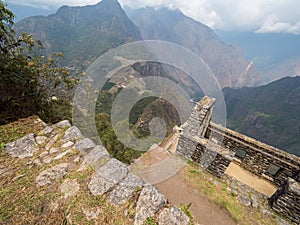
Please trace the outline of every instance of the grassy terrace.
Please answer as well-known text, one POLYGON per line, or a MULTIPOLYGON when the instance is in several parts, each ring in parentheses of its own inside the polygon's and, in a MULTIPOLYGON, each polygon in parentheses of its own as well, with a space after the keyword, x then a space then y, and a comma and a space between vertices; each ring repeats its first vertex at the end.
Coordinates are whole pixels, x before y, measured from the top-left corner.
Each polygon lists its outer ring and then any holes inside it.
MULTIPOLYGON (((43 127, 36 117, 30 117, 9 124, 0 126, 0 199, 0 224, 8 223, 11 224, 31 224, 35 223, 48 224, 67 224, 72 221, 75 224, 131 224, 134 217, 135 205, 132 201, 121 207, 116 207, 112 205, 107 201, 106 196, 91 196, 87 186, 93 173, 92 169, 79 172, 73 170, 64 178, 75 179, 80 185, 80 189, 75 196, 65 199, 60 191, 60 186, 64 179, 42 188, 36 188, 35 177, 42 171, 57 164, 65 162, 72 161, 81 154, 77 151, 73 151, 61 159, 49 164, 45 164, 40 167, 29 165, 30 161, 36 158, 20 160, 16 158, 12 158, 7 154, 2 149, 6 143, 13 141, 29 133, 38 133, 43 127), (97 223, 93 220, 88 221, 82 210, 92 211, 95 212, 99 209, 101 217, 97 221, 97 223)), ((228 184, 203 170, 193 163, 188 163, 184 172, 184 179, 196 189, 203 193, 209 200, 216 203, 230 215, 237 224, 245 225, 252 224, 260 224, 273 225, 278 223, 277 219, 267 214, 263 214, 261 210, 245 206, 239 202, 235 194, 227 190, 228 184), (218 185, 215 185, 214 181, 218 181, 218 185)), ((156 224, 149 217, 146 224, 156 224)), ((34 156, 36 157, 44 150, 42 149, 34 156)), ((190 213, 187 208, 186 213, 190 213)))
POLYGON ((84 171, 77 172, 75 167, 65 178, 74 179, 80 184, 80 188, 76 195, 65 199, 60 189, 63 179, 53 183, 51 185, 40 188, 36 187, 35 179, 40 172, 57 164, 65 162, 72 161, 81 154, 77 151, 73 151, 61 159, 49 164, 45 164, 40 167, 34 166, 29 162, 35 159, 44 149, 39 150, 33 158, 21 160, 17 158, 13 158, 3 151, 4 144, 15 140, 29 133, 38 133, 43 127, 40 122, 37 122, 38 117, 31 117, 9 124, 0 126, 1 147, 0 152, 0 224, 69 224, 71 221, 73 224, 107 224, 132 225, 130 219, 134 218, 134 210, 135 206, 131 201, 121 207, 116 207, 112 205, 107 201, 106 196, 91 196, 87 186, 93 173, 93 169, 88 169, 84 171), (87 220, 83 212, 85 210, 91 212, 99 211, 101 216, 97 223, 93 220, 87 220))
POLYGON ((185 168, 184 175, 186 182, 188 182, 205 195, 210 201, 214 202, 227 212, 230 216, 237 224, 244 225, 256 224, 273 225, 278 224, 277 219, 267 214, 262 213, 261 209, 258 209, 244 206, 237 198, 236 194, 233 193, 227 190, 228 184, 222 180, 203 170, 197 165, 191 162, 189 162, 185 168), (214 181, 217 181, 218 185, 214 185, 214 181))

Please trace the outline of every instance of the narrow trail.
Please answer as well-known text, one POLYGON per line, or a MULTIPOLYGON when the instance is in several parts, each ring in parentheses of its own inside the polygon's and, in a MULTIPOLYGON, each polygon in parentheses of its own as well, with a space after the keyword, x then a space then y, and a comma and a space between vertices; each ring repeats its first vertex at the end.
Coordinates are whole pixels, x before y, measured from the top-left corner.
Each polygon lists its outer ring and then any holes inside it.
POLYGON ((172 155, 175 151, 178 143, 179 134, 175 133, 163 146, 155 146, 147 152, 129 167, 131 171, 146 181, 151 183, 155 186, 167 197, 171 204, 173 204, 179 207, 181 203, 187 204, 192 203, 190 208, 196 224, 211 225, 231 225, 235 224, 232 218, 216 204, 207 199, 207 197, 196 189, 193 185, 184 179, 184 170, 185 162, 172 155))
POLYGON ((184 171, 182 170, 174 176, 167 180, 158 184, 154 185, 169 199, 171 203, 179 207, 180 204, 183 203, 187 204, 192 203, 190 209, 194 218, 194 222, 205 225, 234 225, 235 223, 231 217, 223 210, 216 204, 207 199, 202 193, 198 191, 189 183, 184 180, 184 171))

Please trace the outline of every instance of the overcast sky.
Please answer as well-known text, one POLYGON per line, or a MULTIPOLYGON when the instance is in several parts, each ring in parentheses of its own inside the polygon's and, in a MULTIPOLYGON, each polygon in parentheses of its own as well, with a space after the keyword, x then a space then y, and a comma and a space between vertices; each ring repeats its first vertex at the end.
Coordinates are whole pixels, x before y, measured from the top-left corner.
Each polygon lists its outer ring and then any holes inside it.
MULTIPOLYGON (((179 8, 184 14, 197 20, 209 26, 214 29, 244 31, 254 31, 263 33, 274 32, 283 32, 296 34, 300 34, 300 0, 118 0, 123 6, 127 5, 134 8, 149 6, 158 7, 166 6, 170 8, 179 8)), ((18 5, 25 5, 40 8, 50 8, 57 7, 64 5, 73 5, 71 6, 94 4, 101 0, 6 0, 6 2, 12 3, 18 5)))

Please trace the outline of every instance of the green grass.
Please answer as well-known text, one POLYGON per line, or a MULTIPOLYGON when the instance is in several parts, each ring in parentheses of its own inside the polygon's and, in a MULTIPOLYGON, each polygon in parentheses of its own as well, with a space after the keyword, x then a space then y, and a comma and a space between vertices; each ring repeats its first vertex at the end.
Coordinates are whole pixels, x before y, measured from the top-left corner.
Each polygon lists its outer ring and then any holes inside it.
POLYGON ((186 181, 191 183, 210 200, 218 205, 227 212, 232 219, 238 224, 243 225, 258 224, 269 225, 273 225, 278 224, 277 220, 274 218, 264 214, 258 209, 247 207, 240 203, 235 195, 227 190, 227 184, 204 170, 200 169, 198 165, 194 163, 188 163, 185 169, 185 174, 184 176, 186 181), (220 185, 217 186, 209 180, 217 180, 220 185))
POLYGON ((36 133, 43 129, 44 128, 41 123, 37 123, 35 122, 39 119, 38 118, 37 116, 32 116, 30 117, 21 119, 12 123, 0 126, 0 149, 4 147, 7 143, 14 141, 28 134, 32 133, 36 133))
POLYGON ((154 218, 150 217, 148 217, 145 222, 144 225, 158 225, 155 220, 154 218))
MULTIPOLYGON (((98 207, 100 211, 100 215, 97 220, 98 224, 118 224, 131 225, 135 215, 135 206, 134 201, 129 201, 124 206, 116 207, 109 203, 106 196, 92 196, 87 187, 94 172, 89 166, 86 170, 78 172, 79 164, 73 164, 73 159, 81 155, 76 149, 61 159, 53 161, 40 167, 27 165, 29 162, 45 150, 41 147, 32 159, 24 159, 12 158, 2 148, 0 151, 0 169, 5 168, 8 172, 5 176, 1 176, 0 183, 0 224, 68 224, 71 217, 73 224, 95 224, 94 220, 88 221, 82 210, 95 211, 98 207), (53 166, 65 162, 72 162, 72 168, 65 177, 56 181, 49 185, 40 188, 36 186, 36 178, 41 171, 53 166), (74 195, 65 199, 60 190, 60 186, 66 178, 74 179, 79 183, 80 187, 79 191, 74 195), (128 210, 128 215, 124 214, 125 210, 128 210), (17 175, 20 178, 16 179, 17 175)), ((35 123, 37 117, 31 117, 6 125, 0 126, 0 132, 6 136, 1 136, 3 143, 13 141, 29 133, 39 133, 43 127, 35 123)), ((61 129, 59 135, 65 130, 61 129)))

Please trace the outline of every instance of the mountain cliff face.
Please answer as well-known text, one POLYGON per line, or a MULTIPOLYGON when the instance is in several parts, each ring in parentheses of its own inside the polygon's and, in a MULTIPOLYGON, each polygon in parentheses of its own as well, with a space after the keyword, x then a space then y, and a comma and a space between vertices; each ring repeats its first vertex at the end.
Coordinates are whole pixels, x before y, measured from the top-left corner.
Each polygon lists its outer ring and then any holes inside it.
POLYGON ((126 11, 129 17, 140 29, 143 39, 154 39, 174 42, 191 50, 202 57, 208 64, 216 76, 219 82, 222 87, 231 87, 254 86, 260 83, 260 77, 253 64, 248 62, 240 49, 234 46, 228 45, 223 42, 210 28, 186 16, 178 10, 173 11, 168 9, 143 8, 135 10, 127 8, 126 11))
POLYGON ((56 13, 46 17, 40 16, 30 17, 21 21, 16 24, 16 29, 18 33, 25 32, 34 34, 35 38, 41 40, 44 45, 47 55, 53 51, 58 52, 62 52, 65 56, 64 64, 70 67, 75 67, 80 69, 84 69, 99 56, 109 49, 132 41, 144 39, 154 39, 174 42, 188 48, 203 57, 217 77, 222 87, 254 86, 258 84, 260 79, 252 63, 247 62, 241 50, 236 47, 226 44, 208 27, 184 15, 178 10, 173 11, 166 9, 156 10, 152 8, 147 8, 135 10, 126 10, 133 22, 128 17, 121 7, 117 0, 103 0, 99 3, 91 6, 75 7, 62 6, 56 13))
POLYGON ((243 50, 248 59, 252 60, 255 64, 262 75, 263 79, 263 84, 267 84, 271 82, 282 78, 287 76, 291 76, 300 75, 300 35, 285 33, 265 33, 245 32, 241 32, 223 31, 219 30, 217 32, 223 40, 225 40, 232 44, 240 46, 243 50))
POLYGON ((35 38, 41 40, 47 52, 58 51, 62 52, 65 56, 65 64, 69 66, 81 66, 85 68, 96 58, 109 49, 134 40, 140 40, 141 36, 137 27, 132 23, 116 0, 104 0, 99 3, 91 6, 76 7, 62 6, 56 13, 46 17, 40 16, 30 17, 21 21, 16 24, 16 29, 18 33, 25 31, 25 32, 34 34, 35 38))
POLYGON ((300 77, 287 77, 267 85, 254 88, 250 88, 232 89, 228 88, 224 89, 224 93, 227 110, 228 125, 230 128, 264 142, 268 144, 273 145, 293 154, 300 156, 300 152, 299 148, 300 144, 300 77))
POLYGON ((265 83, 269 83, 269 82, 277 80, 286 76, 300 76, 300 56, 292 58, 285 60, 284 60, 276 64, 271 66, 267 69, 264 72, 264 79, 265 83))

